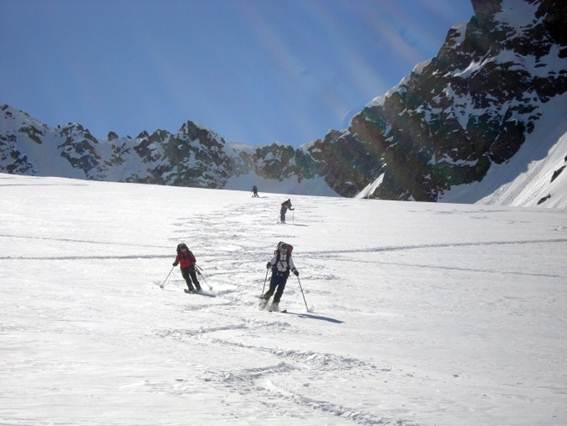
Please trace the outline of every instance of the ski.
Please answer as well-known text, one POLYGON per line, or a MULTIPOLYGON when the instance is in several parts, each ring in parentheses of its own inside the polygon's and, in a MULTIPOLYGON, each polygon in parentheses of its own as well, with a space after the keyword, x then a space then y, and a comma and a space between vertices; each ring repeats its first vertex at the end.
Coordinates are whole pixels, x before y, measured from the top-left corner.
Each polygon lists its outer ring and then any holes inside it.
POLYGON ((262 295, 258 296, 255 296, 260 299, 259 305, 258 306, 259 310, 264 311, 270 312, 274 312, 287 313, 287 309, 279 310, 273 310, 272 308, 272 304, 270 304, 268 300, 265 300, 262 295))

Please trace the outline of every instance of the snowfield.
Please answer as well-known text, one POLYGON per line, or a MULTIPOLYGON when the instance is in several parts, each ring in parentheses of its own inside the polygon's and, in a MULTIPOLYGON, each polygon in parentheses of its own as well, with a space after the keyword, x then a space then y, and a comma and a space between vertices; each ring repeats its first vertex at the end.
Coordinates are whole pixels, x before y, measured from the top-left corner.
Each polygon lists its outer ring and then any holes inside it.
POLYGON ((0 424, 5 425, 461 425, 567 425, 567 215, 562 210, 508 208, 478 205, 395 202, 292 195, 295 212, 288 212, 288 225, 278 224, 280 203, 289 196, 263 193, 256 200, 247 192, 99 182, 1 174, 0 185, 0 424), (257 305, 266 274, 265 266, 279 240, 294 244, 294 258, 311 312, 306 311, 296 277, 291 275, 280 306, 290 313, 259 312, 257 305), (195 255, 217 297, 184 294, 181 276, 177 267, 163 290, 158 287, 171 269, 177 243, 185 240, 195 255))

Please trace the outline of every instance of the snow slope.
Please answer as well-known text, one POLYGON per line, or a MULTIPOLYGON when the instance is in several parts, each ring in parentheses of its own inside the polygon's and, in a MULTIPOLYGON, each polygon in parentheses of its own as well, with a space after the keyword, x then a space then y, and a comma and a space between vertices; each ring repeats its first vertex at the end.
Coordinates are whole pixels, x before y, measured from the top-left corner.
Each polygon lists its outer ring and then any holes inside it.
POLYGON ((366 186, 363 190, 358 193, 354 198, 358 199, 362 199, 367 198, 382 184, 384 178, 384 174, 382 173, 381 175, 372 182, 366 186))
POLYGON ((528 170, 524 172, 511 182, 501 187, 491 195, 478 202, 482 204, 497 204, 532 207, 540 205, 545 207, 560 208, 567 208, 567 172, 563 173, 567 167, 567 130, 551 149, 546 157, 537 161, 530 162, 528 170))
POLYGON ((260 192, 265 192, 297 194, 317 194, 321 196, 339 196, 325 181, 322 176, 306 179, 299 180, 296 176, 286 178, 281 180, 267 179, 257 175, 255 172, 251 172, 243 175, 229 177, 225 185, 225 189, 234 190, 245 190, 250 191, 253 185, 257 185, 260 192))
POLYGON ((8 175, 0 176, 0 425, 187 425, 191 424, 284 425, 563 425, 567 423, 567 263, 567 216, 557 210, 292 196, 296 209, 287 226, 278 224, 279 203, 288 196, 270 194, 254 199, 244 192, 8 175), (280 239, 293 244, 296 263, 311 312, 306 312, 296 278, 290 277, 281 305, 291 312, 281 315, 257 310, 257 298, 266 276, 265 264, 280 239), (188 242, 218 296, 214 298, 185 294, 178 269, 163 290, 157 286, 169 273, 178 241, 188 242))
MULTIPOLYGON (((567 94, 556 97, 541 107, 543 113, 543 117, 533 133, 527 136, 526 140, 514 157, 502 164, 493 164, 482 181, 454 187, 440 198, 444 202, 468 203, 477 201, 481 203, 535 207, 539 198, 535 199, 540 192, 535 188, 541 188, 542 179, 546 177, 547 168, 555 166, 562 155, 567 156, 566 146, 561 141, 562 137, 567 131, 567 94), (540 165, 545 163, 544 177, 538 175, 542 169, 540 165), (524 197, 515 197, 512 192, 516 195, 523 190, 524 197)), ((567 208, 567 197, 557 196, 554 201, 543 205, 558 208, 567 208)))

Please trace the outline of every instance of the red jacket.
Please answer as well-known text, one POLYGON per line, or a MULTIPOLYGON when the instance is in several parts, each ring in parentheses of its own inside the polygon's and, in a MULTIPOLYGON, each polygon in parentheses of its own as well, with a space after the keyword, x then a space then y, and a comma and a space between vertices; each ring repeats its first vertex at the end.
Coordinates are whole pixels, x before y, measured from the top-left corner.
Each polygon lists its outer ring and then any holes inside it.
POLYGON ((181 268, 189 268, 195 265, 196 261, 195 257, 191 251, 181 251, 177 256, 175 260, 174 265, 177 265, 179 262, 181 268))

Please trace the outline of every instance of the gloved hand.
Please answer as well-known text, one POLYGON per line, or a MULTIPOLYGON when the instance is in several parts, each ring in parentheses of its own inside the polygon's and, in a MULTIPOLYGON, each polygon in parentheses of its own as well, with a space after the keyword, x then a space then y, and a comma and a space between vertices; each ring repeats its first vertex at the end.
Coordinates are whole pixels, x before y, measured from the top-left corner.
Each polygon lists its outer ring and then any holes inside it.
POLYGON ((299 276, 299 271, 296 269, 294 269, 293 272, 296 276, 299 276))
POLYGON ((272 266, 270 262, 268 262, 267 265, 267 269, 270 269, 272 266))
POLYGON ((173 266, 177 266, 177 263, 174 262, 172 265, 173 266))

